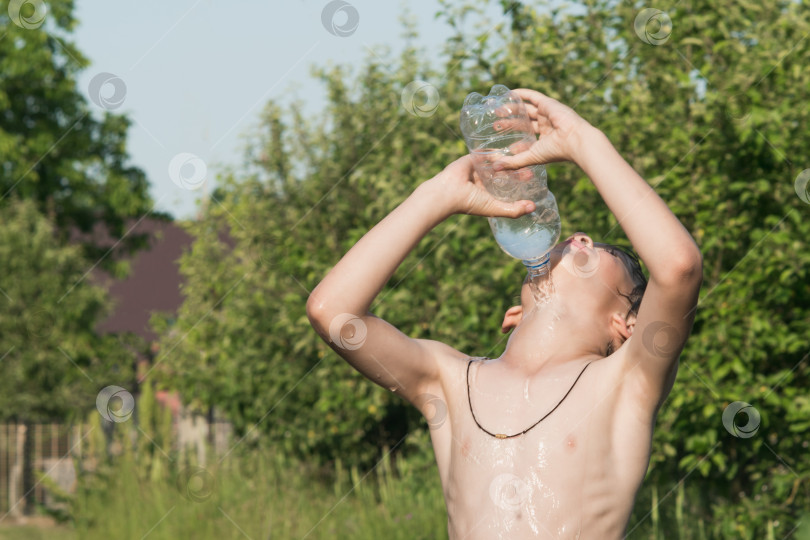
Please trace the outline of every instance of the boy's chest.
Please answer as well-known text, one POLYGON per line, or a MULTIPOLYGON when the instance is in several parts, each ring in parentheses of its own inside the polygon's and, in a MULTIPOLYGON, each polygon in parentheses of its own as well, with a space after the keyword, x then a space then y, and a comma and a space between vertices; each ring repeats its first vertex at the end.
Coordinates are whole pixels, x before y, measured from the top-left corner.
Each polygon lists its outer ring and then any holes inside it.
POLYGON ((469 478, 478 475, 495 478, 500 474, 507 473, 531 480, 536 487, 561 485, 585 474, 601 474, 592 470, 595 462, 602 467, 618 453, 616 433, 621 429, 617 422, 621 415, 617 401, 618 393, 606 390, 605 381, 596 376, 599 371, 593 370, 589 377, 583 377, 569 393, 570 381, 565 385, 515 387, 501 394, 492 393, 493 384, 486 385, 483 378, 471 379, 470 389, 464 384, 455 385, 448 397, 448 437, 434 437, 434 444, 447 444, 448 448, 435 450, 449 458, 438 464, 447 468, 444 477, 469 478))
POLYGON ((561 400, 571 386, 557 385, 549 389, 529 386, 528 391, 517 388, 498 394, 483 395, 493 390, 493 384, 479 384, 483 391, 476 394, 474 383, 469 394, 464 379, 460 376, 446 386, 447 421, 439 428, 431 431, 445 497, 454 522, 472 526, 480 520, 514 519, 516 524, 547 524, 553 532, 570 527, 569 517, 585 515, 597 508, 630 508, 635 490, 648 464, 651 425, 641 425, 632 419, 622 399, 620 380, 594 368, 561 400), (523 434, 508 438, 498 438, 497 434, 514 435, 523 434))
MULTIPOLYGON (((582 502, 584 482, 601 481, 594 477, 593 464, 588 455, 596 451, 587 422, 578 423, 571 415, 561 414, 553 419, 549 417, 525 434, 510 439, 499 439, 483 432, 472 420, 468 413, 466 419, 455 418, 454 433, 446 474, 442 474, 446 496, 456 518, 461 512, 466 520, 476 522, 479 518, 501 524, 514 523, 516 534, 520 523, 537 527, 565 524, 568 517, 579 515, 574 507, 582 502)), ((487 415, 482 415, 480 421, 484 427, 487 415)))
POLYGON ((468 465, 473 467, 498 468, 539 472, 555 467, 575 464, 593 449, 594 442, 589 431, 590 423, 587 419, 579 419, 565 412, 556 411, 551 416, 536 424, 543 414, 536 410, 514 411, 500 419, 495 408, 485 411, 477 411, 474 419, 470 413, 454 415, 453 424, 454 437, 453 442, 455 463, 460 466, 468 465))

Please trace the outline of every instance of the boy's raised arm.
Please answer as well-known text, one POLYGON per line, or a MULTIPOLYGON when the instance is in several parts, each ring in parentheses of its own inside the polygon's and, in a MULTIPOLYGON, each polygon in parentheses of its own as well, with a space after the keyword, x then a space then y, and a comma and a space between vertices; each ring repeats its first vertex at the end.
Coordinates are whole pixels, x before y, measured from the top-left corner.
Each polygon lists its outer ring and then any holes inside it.
POLYGON ((587 174, 616 218, 649 271, 650 277, 630 339, 623 345, 629 368, 641 374, 643 393, 657 406, 670 389, 677 369, 677 361, 692 326, 702 275, 702 257, 694 240, 664 202, 618 153, 605 135, 563 104, 536 91, 521 89, 516 91, 526 102, 539 138, 529 150, 501 162, 505 168, 525 167, 530 164, 572 160, 587 174))
POLYGON ((423 183, 402 203, 355 244, 312 292, 307 303, 307 315, 318 334, 339 354, 366 377, 384 387, 396 390, 414 404, 430 384, 438 379, 437 357, 443 353, 461 355, 449 346, 435 341, 410 338, 385 321, 368 312, 373 300, 406 256, 431 229, 452 214, 463 213, 486 216, 516 217, 532 211, 534 207, 530 201, 505 203, 492 198, 473 175, 472 163, 468 155, 449 165, 435 177, 423 183))
POLYGON ((693 324, 702 276, 702 255, 691 236, 663 201, 617 152, 604 134, 594 130, 584 135, 586 151, 579 156, 577 162, 594 183, 651 274, 639 310, 631 336, 625 344, 626 367, 641 374, 641 396, 657 408, 669 392, 676 376, 679 357, 693 324))

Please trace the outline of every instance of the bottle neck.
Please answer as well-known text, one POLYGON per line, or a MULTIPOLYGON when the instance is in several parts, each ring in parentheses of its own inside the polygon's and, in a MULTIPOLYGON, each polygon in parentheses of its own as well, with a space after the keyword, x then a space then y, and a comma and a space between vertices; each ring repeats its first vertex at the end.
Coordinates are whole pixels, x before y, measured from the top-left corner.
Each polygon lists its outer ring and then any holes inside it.
POLYGON ((536 259, 526 260, 521 261, 527 268, 530 279, 548 274, 549 270, 550 254, 546 252, 543 256, 536 259))

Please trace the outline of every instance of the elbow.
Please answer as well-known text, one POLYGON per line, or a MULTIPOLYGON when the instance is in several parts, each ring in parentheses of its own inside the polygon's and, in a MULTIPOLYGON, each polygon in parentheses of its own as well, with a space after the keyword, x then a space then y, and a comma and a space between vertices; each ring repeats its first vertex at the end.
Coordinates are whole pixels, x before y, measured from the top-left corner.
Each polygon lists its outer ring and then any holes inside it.
POLYGON ((306 314, 311 324, 317 329, 318 322, 324 319, 326 310, 326 303, 322 295, 318 294, 318 290, 316 287, 309 296, 306 305, 306 314))
POLYGON ((317 286, 309 295, 306 305, 306 315, 314 329, 321 335, 328 333, 331 322, 339 315, 350 310, 343 307, 342 300, 330 293, 326 293, 320 290, 317 286))
POLYGON ((699 286, 702 281, 703 275, 703 260, 702 255, 695 245, 680 250, 669 259, 667 266, 667 273, 665 277, 665 281, 679 284, 688 283, 695 284, 699 286))
POLYGON ((325 308, 325 304, 313 291, 308 298, 306 305, 306 314, 311 326, 320 337, 328 341, 329 322, 323 322, 326 321, 328 316, 325 308))
POLYGON ((306 303, 306 315, 314 329, 322 336, 328 335, 332 326, 338 320, 343 320, 347 317, 352 319, 363 317, 367 312, 367 308, 360 307, 357 302, 332 288, 324 288, 319 285, 310 294, 306 303))

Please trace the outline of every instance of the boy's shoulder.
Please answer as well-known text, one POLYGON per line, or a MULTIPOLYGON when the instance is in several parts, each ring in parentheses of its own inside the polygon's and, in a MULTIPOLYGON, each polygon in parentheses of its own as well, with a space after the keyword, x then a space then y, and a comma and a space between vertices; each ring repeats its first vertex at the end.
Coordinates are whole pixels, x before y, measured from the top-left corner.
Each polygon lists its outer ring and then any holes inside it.
MULTIPOLYGON (((617 351, 606 357, 594 359, 591 363, 578 384, 587 387, 588 400, 594 402, 613 403, 615 413, 624 418, 629 414, 643 422, 654 420, 659 406, 657 397, 651 394, 642 376, 638 364, 644 359, 632 358, 628 353, 629 348, 621 347, 617 351)), ((434 356, 438 366, 439 378, 421 389, 420 394, 431 399, 440 398, 444 403, 461 399, 466 403, 466 374, 471 365, 476 362, 487 363, 498 359, 490 357, 465 353, 445 343, 435 340, 422 340, 434 356)), ((419 403, 414 404, 419 408, 419 403)))

